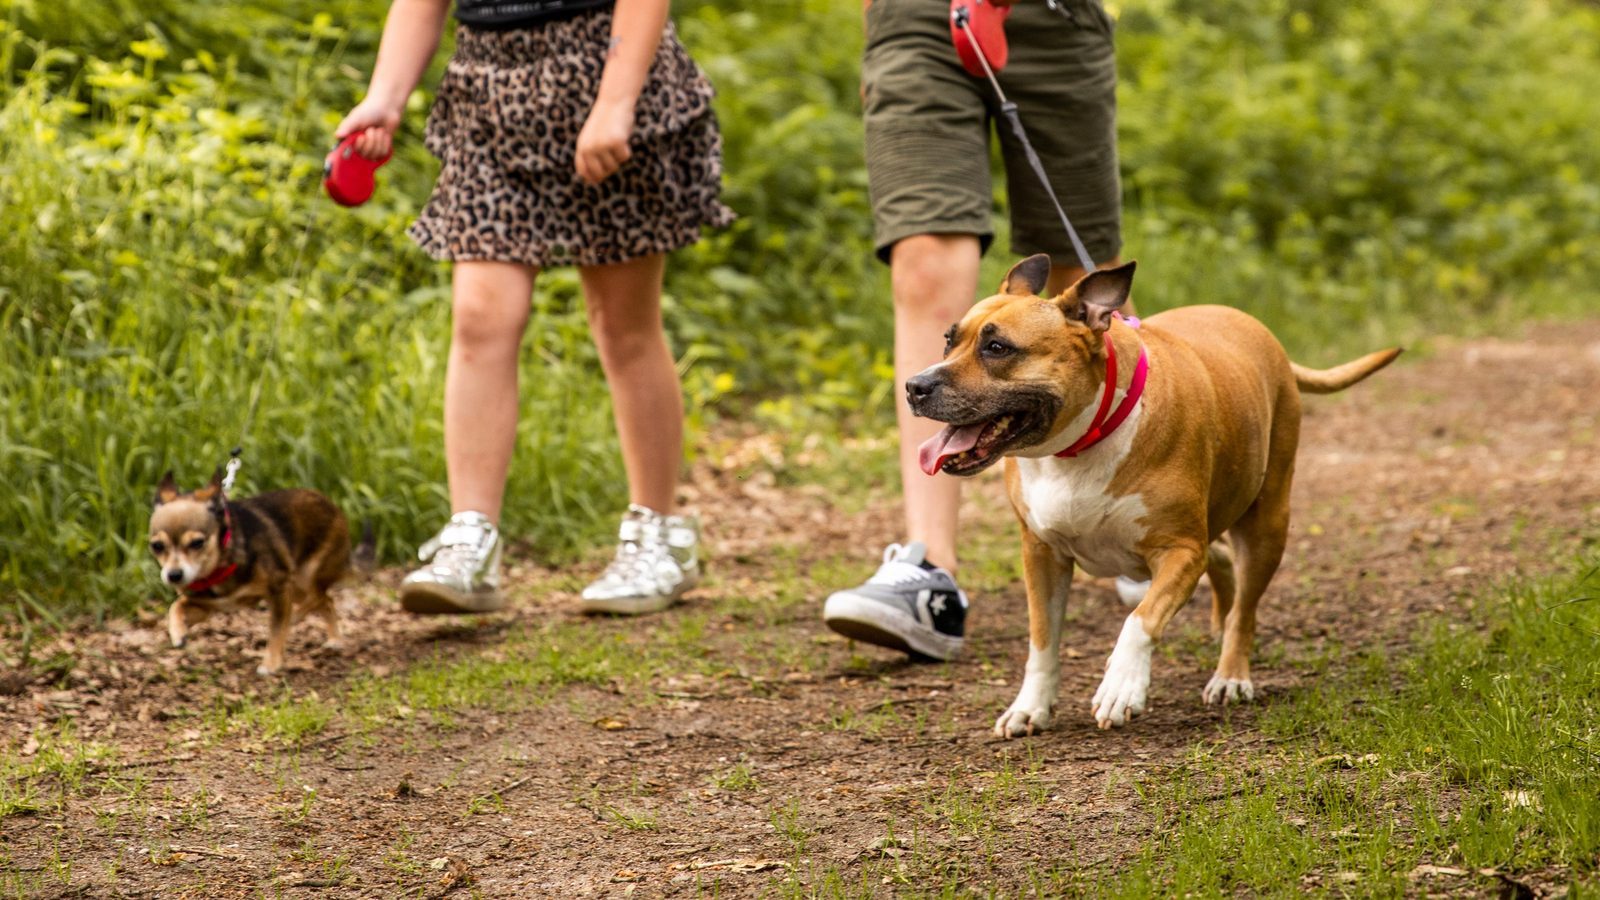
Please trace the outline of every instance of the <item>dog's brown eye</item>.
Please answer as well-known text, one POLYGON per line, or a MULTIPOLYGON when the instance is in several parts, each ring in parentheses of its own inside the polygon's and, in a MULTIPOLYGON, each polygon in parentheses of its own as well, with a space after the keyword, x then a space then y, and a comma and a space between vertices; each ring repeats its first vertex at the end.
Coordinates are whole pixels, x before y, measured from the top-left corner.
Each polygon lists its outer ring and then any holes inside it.
POLYGON ((164 543, 160 541, 152 541, 149 546, 152 553, 156 555, 164 554, 166 547, 164 543))
POLYGON ((1013 348, 1009 345, 999 340, 991 340, 984 345, 984 354, 991 357, 1000 357, 1012 352, 1013 348))
POLYGON ((196 551, 203 549, 206 543, 206 539, 202 538, 198 538, 191 540, 188 544, 188 549, 196 551))

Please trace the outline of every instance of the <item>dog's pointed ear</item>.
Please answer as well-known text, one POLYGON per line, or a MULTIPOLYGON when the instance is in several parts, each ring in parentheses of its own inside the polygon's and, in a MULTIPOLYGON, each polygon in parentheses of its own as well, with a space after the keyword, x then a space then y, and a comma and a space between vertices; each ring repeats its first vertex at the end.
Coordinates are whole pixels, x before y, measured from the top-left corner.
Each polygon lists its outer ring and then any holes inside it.
POLYGON ((193 495, 195 499, 203 502, 220 501, 222 494, 223 471, 222 467, 217 467, 207 485, 196 490, 193 495))
POLYGON ((173 471, 169 469, 165 473, 157 487, 152 503, 153 506, 158 506, 176 499, 180 492, 175 480, 173 471))
POLYGON ((1036 254, 1019 262, 1012 267, 1000 284, 998 293, 1013 295, 1037 295, 1044 290, 1048 282, 1052 267, 1050 257, 1045 254, 1036 254))
POLYGON ((1109 328, 1113 315, 1125 305, 1130 296, 1136 261, 1131 261, 1115 268, 1096 270, 1087 274, 1069 289, 1061 298, 1060 305, 1068 320, 1082 322, 1097 334, 1109 328))

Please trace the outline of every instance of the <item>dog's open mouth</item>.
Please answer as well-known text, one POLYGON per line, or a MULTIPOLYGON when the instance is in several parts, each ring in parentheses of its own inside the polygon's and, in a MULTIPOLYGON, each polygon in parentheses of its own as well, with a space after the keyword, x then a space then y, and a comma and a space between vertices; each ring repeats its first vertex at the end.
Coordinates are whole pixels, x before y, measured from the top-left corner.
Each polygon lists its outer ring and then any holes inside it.
POLYGON ((974 474, 995 462, 1005 450, 1020 437, 1032 430, 1037 416, 1021 411, 1013 411, 988 420, 962 425, 948 425, 919 447, 919 464, 929 476, 942 471, 954 475, 974 474))

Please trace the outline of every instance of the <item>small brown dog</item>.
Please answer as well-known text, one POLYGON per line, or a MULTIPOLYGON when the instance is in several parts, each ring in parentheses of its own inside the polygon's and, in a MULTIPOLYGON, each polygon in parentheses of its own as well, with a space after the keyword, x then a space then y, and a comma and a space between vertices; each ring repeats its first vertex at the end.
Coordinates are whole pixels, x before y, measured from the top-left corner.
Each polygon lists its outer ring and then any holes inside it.
MULTIPOLYGON (((325 621, 328 648, 341 647, 339 620, 329 589, 350 572, 352 555, 347 520, 338 507, 322 494, 306 489, 281 490, 230 503, 222 493, 222 471, 218 469, 207 486, 182 494, 169 470, 157 488, 150 524, 149 548, 161 567, 163 580, 177 589, 179 595, 167 614, 172 646, 183 647, 188 627, 206 619, 213 612, 257 608, 264 599, 270 612, 269 638, 258 674, 271 675, 281 670, 288 629, 306 615, 315 613, 325 621)), ((359 550, 370 552, 370 536, 359 550)))

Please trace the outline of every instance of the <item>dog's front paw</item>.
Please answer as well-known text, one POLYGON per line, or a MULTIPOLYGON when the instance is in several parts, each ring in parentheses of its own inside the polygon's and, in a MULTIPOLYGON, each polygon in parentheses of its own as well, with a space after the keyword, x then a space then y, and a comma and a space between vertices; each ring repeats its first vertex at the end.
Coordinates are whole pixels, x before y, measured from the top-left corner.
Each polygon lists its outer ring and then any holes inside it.
POLYGON ((182 649, 186 644, 186 636, 182 635, 172 635, 170 638, 171 646, 175 649, 182 649))
POLYGON ((1099 727, 1103 729, 1123 725, 1146 710, 1153 644, 1136 615, 1130 615, 1116 647, 1107 662, 1106 674, 1091 701, 1092 711, 1099 727))
POLYGON ((1058 678, 1035 672, 1026 676, 1017 696, 1011 705, 997 720, 994 729, 996 735, 1003 738, 1009 738, 1035 734, 1048 728, 1058 689, 1058 678))
POLYGON ((1029 736, 1049 728, 1051 711, 1048 706, 1025 707, 1015 703, 999 717, 994 727, 994 731, 997 736, 1008 739, 1014 737, 1029 736))
POLYGON ((278 675, 282 669, 271 667, 264 663, 256 668, 256 675, 264 677, 270 677, 278 675))
POLYGON ((1208 705, 1251 702, 1254 698, 1253 684, 1249 678, 1240 679, 1226 678, 1220 675, 1214 675, 1202 691, 1203 701, 1208 705))

